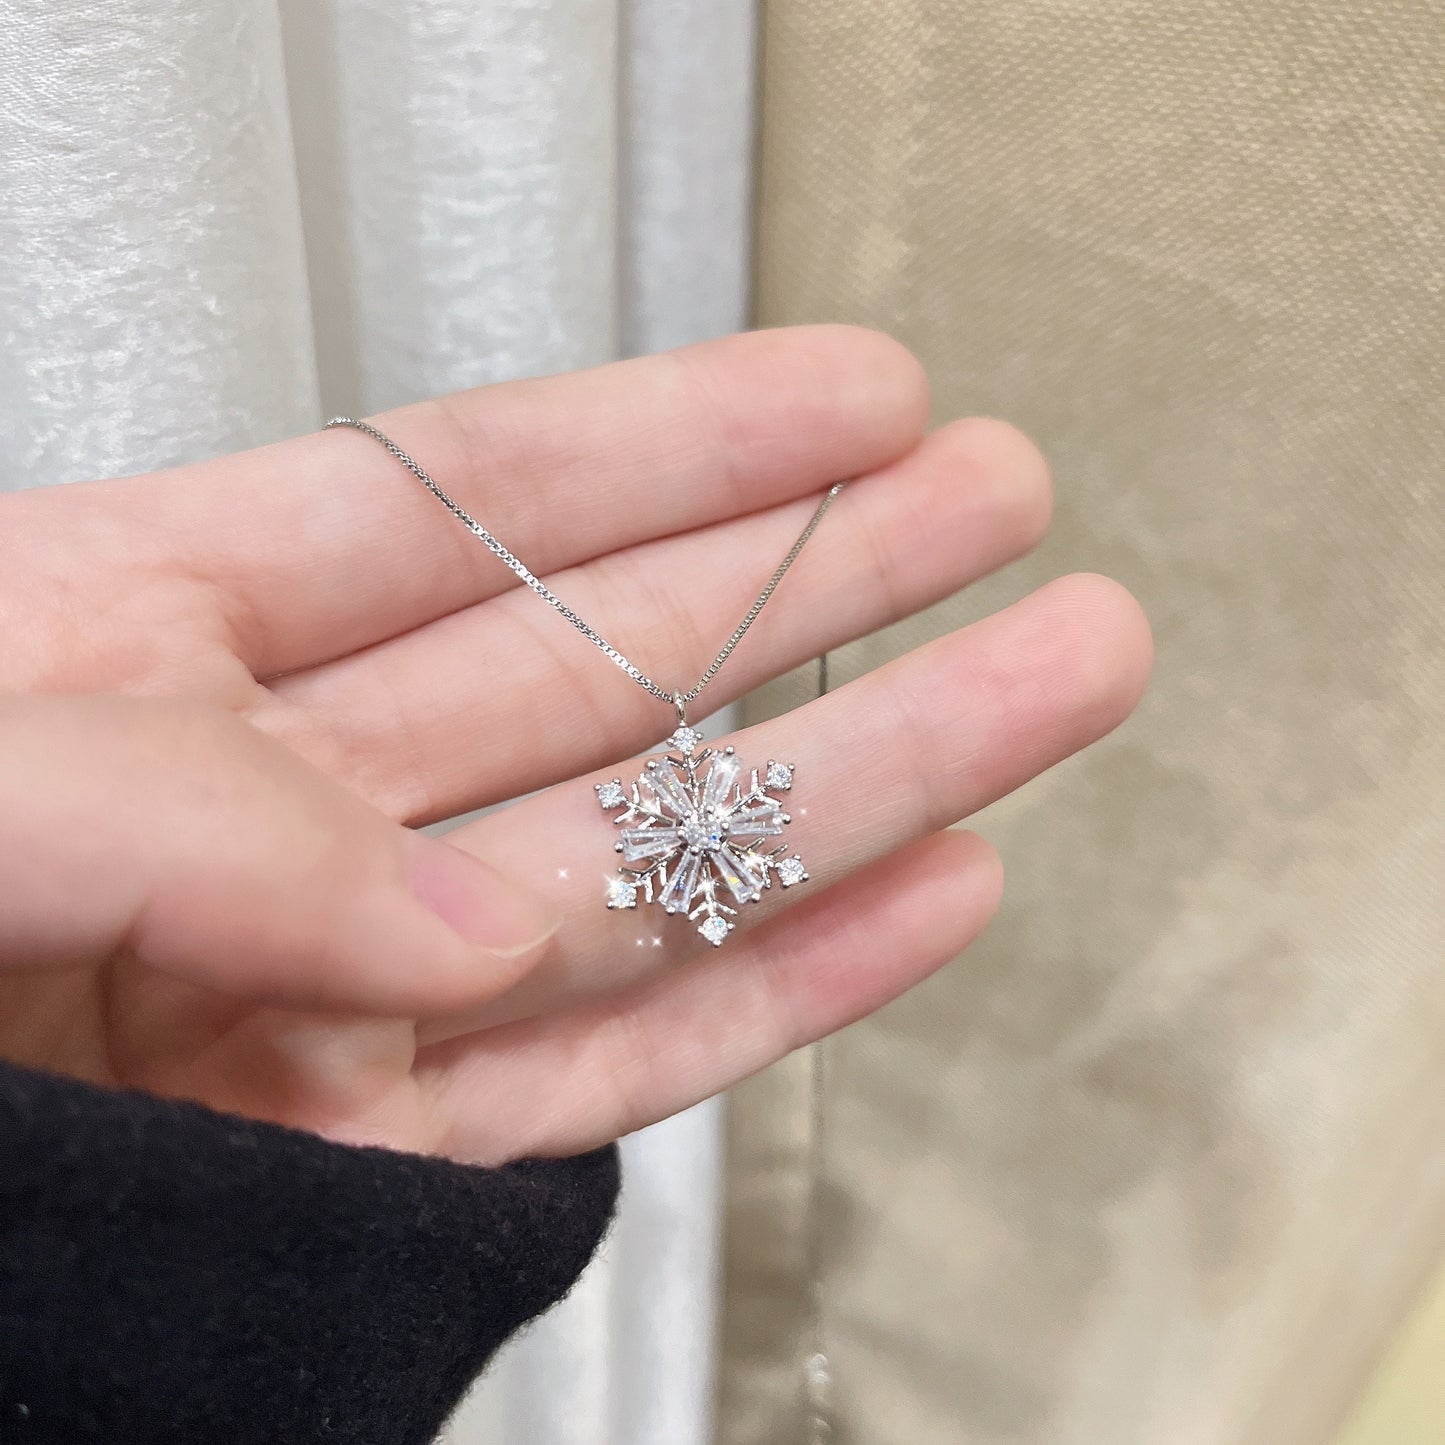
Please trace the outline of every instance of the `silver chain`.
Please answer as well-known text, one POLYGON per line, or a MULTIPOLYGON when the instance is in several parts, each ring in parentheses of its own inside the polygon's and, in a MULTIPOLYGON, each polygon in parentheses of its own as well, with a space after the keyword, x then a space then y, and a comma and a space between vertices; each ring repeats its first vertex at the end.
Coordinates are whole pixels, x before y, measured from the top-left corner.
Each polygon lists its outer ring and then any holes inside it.
POLYGON ((353 428, 375 439, 501 560, 517 576, 650 694, 677 707, 679 720, 683 720, 683 706, 695 700, 715 676, 752 625, 846 483, 838 482, 826 492, 811 518, 719 652, 694 685, 686 691, 665 689, 638 668, 545 585, 499 540, 443 489, 416 460, 385 434, 367 422, 340 415, 325 422, 326 429, 343 426, 353 428))

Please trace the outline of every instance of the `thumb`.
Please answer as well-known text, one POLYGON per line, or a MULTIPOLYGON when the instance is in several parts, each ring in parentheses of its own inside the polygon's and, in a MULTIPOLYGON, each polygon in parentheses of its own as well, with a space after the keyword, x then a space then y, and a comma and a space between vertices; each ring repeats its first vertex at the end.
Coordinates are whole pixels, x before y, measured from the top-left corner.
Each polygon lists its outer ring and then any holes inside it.
POLYGON ((97 966, 124 951, 157 970, 257 1002, 416 1017, 473 1006, 506 991, 533 964, 556 926, 533 898, 494 869, 446 843, 403 828, 241 720, 220 709, 131 698, 0 699, 0 968, 97 966))

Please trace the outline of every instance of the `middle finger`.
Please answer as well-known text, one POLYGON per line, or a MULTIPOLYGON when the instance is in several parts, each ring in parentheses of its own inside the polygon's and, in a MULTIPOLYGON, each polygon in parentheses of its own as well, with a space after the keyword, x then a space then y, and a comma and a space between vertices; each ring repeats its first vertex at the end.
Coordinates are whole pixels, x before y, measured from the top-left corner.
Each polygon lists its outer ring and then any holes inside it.
MULTIPOLYGON (((514 797, 652 745, 673 726, 672 710, 638 687, 527 589, 518 589, 335 663, 276 681, 254 719, 399 818, 419 823, 514 797)), ((906 458, 858 482, 840 497, 773 600, 704 696, 713 709, 791 667, 946 596, 1033 546, 1048 521, 1049 487, 1046 466, 1029 441, 1003 423, 977 420, 946 426, 906 458)), ((628 550, 549 579, 565 599, 664 685, 686 687, 697 677, 809 515, 817 499, 808 500, 628 550)))

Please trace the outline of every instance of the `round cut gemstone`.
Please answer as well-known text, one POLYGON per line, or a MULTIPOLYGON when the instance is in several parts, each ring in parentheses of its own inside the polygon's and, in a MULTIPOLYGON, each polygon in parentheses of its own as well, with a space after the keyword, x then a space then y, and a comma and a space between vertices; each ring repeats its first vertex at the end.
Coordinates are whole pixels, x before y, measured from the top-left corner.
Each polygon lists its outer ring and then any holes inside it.
POLYGON ((715 946, 720 946, 733 925, 720 915, 715 915, 706 919, 700 926, 698 931, 704 938, 715 946))
POLYGON ((678 727, 668 739, 668 744, 679 751, 690 754, 703 742, 703 735, 698 730, 686 725, 678 727))
POLYGON ((720 822, 711 818, 696 816, 683 821, 680 831, 682 839, 686 846, 696 852, 708 851, 720 847, 723 841, 723 828, 720 822))
POLYGON ((803 863, 799 856, 796 855, 783 859, 777 864, 777 873, 782 886, 786 888, 803 881, 807 878, 803 863))
POLYGON ((635 908, 637 900, 637 887, 620 877, 609 880, 607 907, 614 909, 627 908, 635 908))
POLYGON ((766 786, 772 789, 783 791, 789 790, 792 784, 793 770, 792 765, 775 761, 771 761, 767 767, 765 780, 766 786))

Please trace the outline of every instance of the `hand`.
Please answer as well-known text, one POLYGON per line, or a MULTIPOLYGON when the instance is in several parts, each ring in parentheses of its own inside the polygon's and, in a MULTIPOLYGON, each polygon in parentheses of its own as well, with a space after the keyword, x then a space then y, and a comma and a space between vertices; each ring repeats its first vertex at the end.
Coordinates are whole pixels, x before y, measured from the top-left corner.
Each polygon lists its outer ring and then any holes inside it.
MULTIPOLYGON (((13 495, 0 507, 0 915, 0 1054, 25 1063, 184 1097, 349 1139, 482 1161, 579 1151, 677 1111, 891 999, 965 948, 997 906, 1000 865, 983 841, 948 827, 1114 727, 1138 700, 1150 664, 1147 626, 1126 592, 1101 578, 1073 577, 736 739, 744 759, 795 761, 798 803, 787 841, 805 856, 812 881, 747 909, 721 950, 659 911, 607 912, 602 901, 615 835, 591 788, 670 729, 672 716, 537 600, 369 437, 334 430, 163 474, 13 495), (434 841, 408 827, 535 791, 536 795, 434 841)), ((825 326, 744 336, 578 374, 492 387, 392 412, 378 421, 560 594, 656 678, 693 680, 833 480, 856 476, 704 700, 714 708, 801 661, 924 607, 1030 548, 1047 524, 1047 472, 1032 446, 999 422, 961 421, 925 436, 926 386, 916 362, 886 337, 825 326)))

